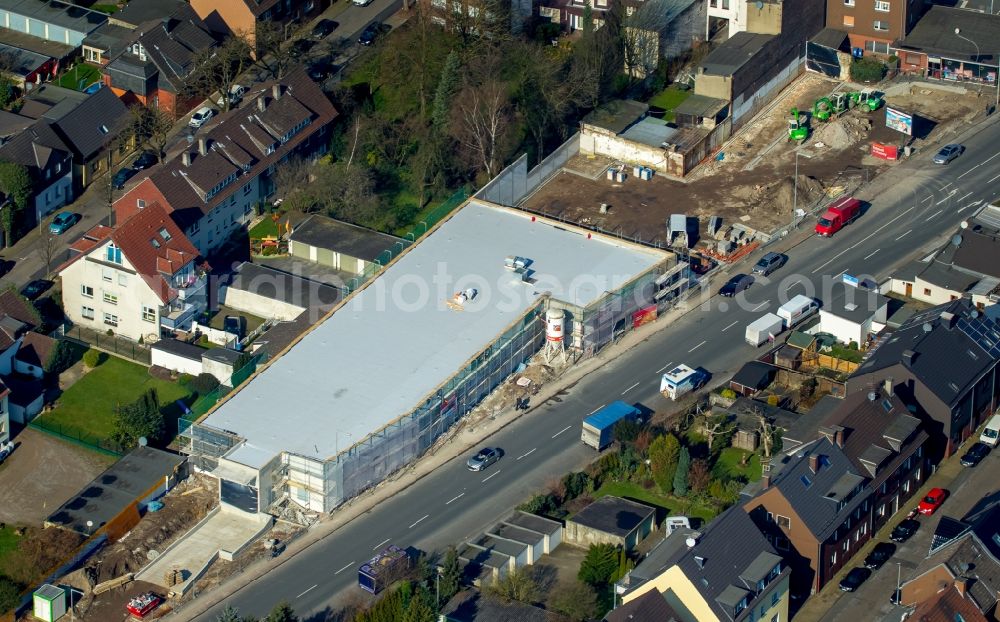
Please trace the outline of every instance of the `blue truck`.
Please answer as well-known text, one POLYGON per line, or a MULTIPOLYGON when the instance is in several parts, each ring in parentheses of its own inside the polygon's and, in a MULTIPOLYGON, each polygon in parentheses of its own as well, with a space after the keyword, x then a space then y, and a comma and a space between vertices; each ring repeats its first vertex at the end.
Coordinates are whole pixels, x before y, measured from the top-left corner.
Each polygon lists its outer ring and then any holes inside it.
POLYGON ((632 418, 637 419, 641 417, 641 410, 620 400, 611 403, 595 412, 584 420, 582 426, 582 439, 583 443, 600 451, 612 443, 614 439, 614 425, 624 419, 632 418))

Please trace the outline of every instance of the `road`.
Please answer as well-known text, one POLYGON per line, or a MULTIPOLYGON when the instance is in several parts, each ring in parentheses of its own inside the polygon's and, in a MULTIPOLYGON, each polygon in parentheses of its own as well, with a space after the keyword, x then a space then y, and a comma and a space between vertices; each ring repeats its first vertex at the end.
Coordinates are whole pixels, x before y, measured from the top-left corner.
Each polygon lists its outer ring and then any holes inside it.
MULTIPOLYGON (((432 552, 459 542, 490 526, 556 474, 579 468, 596 457, 593 451, 578 442, 581 419, 616 398, 641 403, 653 409, 664 404, 658 392, 660 373, 675 362, 704 367, 718 378, 728 377, 759 352, 743 342, 744 325, 799 293, 822 292, 822 283, 836 281, 843 272, 883 279, 893 267, 945 239, 963 218, 975 213, 975 207, 996 198, 1000 192, 1000 124, 995 123, 966 139, 967 152, 947 167, 933 166, 927 153, 884 175, 877 187, 858 194, 861 199, 873 198, 871 207, 856 223, 829 239, 812 236, 788 251, 789 263, 768 279, 759 279, 743 300, 713 298, 695 302, 700 307, 649 337, 624 356, 611 361, 560 396, 560 401, 546 403, 482 443, 504 448, 506 457, 483 473, 471 473, 464 468, 465 456, 456 458, 396 496, 302 552, 227 599, 226 604, 238 607, 242 614, 263 615, 280 599, 287 599, 301 617, 336 608, 338 593, 355 589, 356 567, 388 542, 432 552)), ((211 622, 221 610, 220 605, 195 620, 211 622)))

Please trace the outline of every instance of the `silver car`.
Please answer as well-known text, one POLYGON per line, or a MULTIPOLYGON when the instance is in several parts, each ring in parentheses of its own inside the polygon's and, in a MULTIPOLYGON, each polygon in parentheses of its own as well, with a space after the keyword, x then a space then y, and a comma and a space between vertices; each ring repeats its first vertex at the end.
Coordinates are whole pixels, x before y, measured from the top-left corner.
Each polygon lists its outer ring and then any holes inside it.
POLYGON ((944 146, 932 159, 933 163, 945 165, 949 163, 960 155, 964 150, 964 146, 957 144, 950 144, 944 146))
POLYGON ((502 454, 501 450, 497 448, 484 447, 475 455, 467 460, 467 469, 476 472, 481 471, 499 460, 502 454))

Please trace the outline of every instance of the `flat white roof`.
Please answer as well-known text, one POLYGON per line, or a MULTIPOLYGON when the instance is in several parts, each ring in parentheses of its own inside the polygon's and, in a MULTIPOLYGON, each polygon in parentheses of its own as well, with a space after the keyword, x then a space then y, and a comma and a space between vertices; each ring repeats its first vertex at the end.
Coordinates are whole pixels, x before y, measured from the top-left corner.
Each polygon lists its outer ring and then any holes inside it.
POLYGON ((326 460, 411 410, 486 347, 548 291, 555 299, 585 306, 668 258, 669 254, 624 243, 532 218, 526 213, 470 202, 279 358, 208 417, 204 424, 233 432, 248 440, 227 458, 257 468, 282 450, 326 460), (504 267, 504 259, 512 254, 529 259, 532 283, 522 282, 519 276, 504 267), (455 293, 474 287, 479 293, 458 310, 448 303, 455 293))

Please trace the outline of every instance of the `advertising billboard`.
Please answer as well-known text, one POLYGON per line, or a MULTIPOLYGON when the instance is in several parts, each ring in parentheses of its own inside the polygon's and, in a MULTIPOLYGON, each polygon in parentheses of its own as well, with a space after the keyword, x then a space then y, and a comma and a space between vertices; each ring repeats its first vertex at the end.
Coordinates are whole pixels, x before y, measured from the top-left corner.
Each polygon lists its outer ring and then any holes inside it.
POLYGON ((886 106, 886 127, 908 135, 912 137, 913 131, 913 117, 911 114, 886 106))

